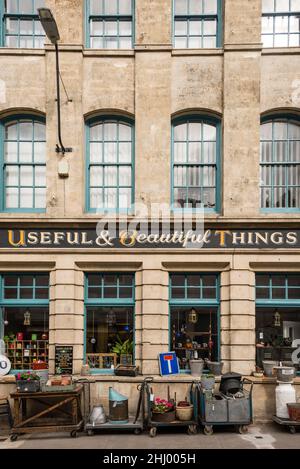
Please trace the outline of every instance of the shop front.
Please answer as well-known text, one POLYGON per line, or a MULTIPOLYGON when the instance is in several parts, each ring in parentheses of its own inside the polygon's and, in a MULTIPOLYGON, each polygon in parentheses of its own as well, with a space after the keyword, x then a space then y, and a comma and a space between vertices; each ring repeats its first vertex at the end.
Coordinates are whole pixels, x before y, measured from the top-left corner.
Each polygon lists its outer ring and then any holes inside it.
MULTIPOLYGON (((300 253, 297 247, 286 247, 262 249, 246 246, 233 249, 231 245, 216 245, 197 250, 183 249, 176 246, 155 248, 131 246, 103 247, 83 244, 73 247, 49 243, 51 230, 35 233, 35 238, 47 240, 48 244, 17 246, 23 235, 15 231, 10 239, 16 246, 1 247, 0 257, 1 277, 1 332, 12 367, 10 374, 1 378, 0 394, 7 395, 15 389, 14 375, 19 371, 47 368, 51 377, 64 372, 58 360, 58 348, 68 347, 71 372, 74 380, 82 378, 82 372, 91 383, 91 401, 107 404, 109 385, 129 397, 129 409, 133 413, 137 402, 137 385, 147 376, 153 376, 161 396, 167 396, 167 386, 173 382, 178 398, 185 399, 188 387, 195 377, 191 375, 190 360, 200 358, 223 363, 223 372, 234 371, 250 378, 254 384, 253 400, 255 420, 270 420, 274 412, 276 378, 254 377, 252 373, 263 367, 264 360, 295 364, 299 373, 300 307, 300 253), (160 377, 158 358, 159 352, 175 351, 179 361, 180 374, 170 377, 160 377), (137 366, 140 374, 136 377, 116 376, 115 369, 119 363, 137 366)), ((295 377, 295 387, 300 395, 300 377, 295 377)), ((89 234, 80 236, 86 244, 90 241, 89 234)), ((74 237, 74 228, 69 228, 68 232, 74 237)))

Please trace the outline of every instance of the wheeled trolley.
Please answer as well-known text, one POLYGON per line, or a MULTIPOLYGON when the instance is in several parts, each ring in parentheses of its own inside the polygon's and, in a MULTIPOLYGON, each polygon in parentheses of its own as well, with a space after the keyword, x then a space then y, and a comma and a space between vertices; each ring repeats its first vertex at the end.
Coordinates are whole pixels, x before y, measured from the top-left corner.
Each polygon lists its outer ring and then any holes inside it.
POLYGON ((289 419, 285 419, 275 416, 273 416, 273 421, 282 426, 288 427, 289 430, 291 434, 295 434, 297 432, 297 428, 300 428, 300 421, 294 421, 289 419))
POLYGON ((203 429, 205 435, 213 435, 213 427, 217 425, 229 425, 237 427, 240 434, 248 433, 248 426, 253 422, 252 395, 253 383, 245 377, 242 381, 241 390, 245 397, 234 397, 222 396, 218 399, 210 392, 205 391, 199 384, 198 389, 200 398, 199 421, 204 428, 203 429), (245 389, 245 384, 249 385, 249 389, 245 389))
POLYGON ((145 378, 143 382, 137 386, 139 392, 139 396, 136 414, 134 418, 129 418, 128 422, 123 423, 116 421, 107 421, 104 423, 91 423, 90 420, 86 423, 85 428, 88 436, 93 436, 96 431, 100 431, 121 430, 125 431, 128 430, 132 430, 136 436, 142 433, 144 429, 145 417, 145 389, 147 381, 148 380, 153 378, 145 378))
POLYGON ((147 410, 146 425, 145 425, 149 432, 149 437, 155 437, 157 434, 157 429, 160 428, 183 427, 187 428, 187 432, 189 435, 193 435, 197 434, 198 430, 198 394, 195 390, 195 382, 192 383, 189 391, 190 397, 190 401, 193 406, 193 419, 186 421, 181 421, 176 419, 168 422, 164 422, 153 420, 153 415, 152 410, 153 406, 153 402, 151 398, 151 392, 149 384, 152 381, 148 380, 145 387, 146 388, 147 410))

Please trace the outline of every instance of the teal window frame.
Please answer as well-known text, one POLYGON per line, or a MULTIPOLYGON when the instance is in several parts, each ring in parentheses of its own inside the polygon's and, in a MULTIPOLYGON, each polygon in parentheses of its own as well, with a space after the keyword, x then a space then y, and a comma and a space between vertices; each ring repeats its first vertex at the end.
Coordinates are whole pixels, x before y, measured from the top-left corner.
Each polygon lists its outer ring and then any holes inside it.
MULTIPOLYGON (((129 272, 86 272, 84 279, 84 353, 84 363, 86 363, 87 332, 87 307, 110 307, 114 306, 123 307, 130 306, 133 310, 133 364, 135 361, 135 332, 136 328, 135 313, 135 272, 129 272), (118 294, 116 298, 104 298, 104 279, 105 275, 117 275, 117 282, 116 286, 118 294), (88 279, 88 275, 99 275, 101 278, 101 289, 102 297, 96 298, 89 298, 88 293, 89 284, 88 279), (132 283, 130 286, 132 289, 132 293, 131 297, 125 298, 120 298, 119 291, 120 275, 130 275, 132 278, 132 283)), ((114 374, 114 370, 104 369, 91 369, 91 374, 114 374)))
POLYGON ((202 46, 198 49, 207 48, 203 46, 203 37, 216 37, 216 44, 213 48, 222 48, 222 30, 223 0, 217 0, 217 14, 205 14, 204 12, 201 14, 190 14, 190 0, 186 0, 187 4, 187 14, 176 14, 175 5, 176 0, 172 0, 172 28, 173 48, 180 49, 189 49, 189 41, 191 37, 200 37, 202 46), (216 20, 216 35, 203 35, 203 23, 210 20, 216 20), (175 35, 175 23, 178 21, 187 23, 187 34, 183 35, 175 35), (201 30, 201 35, 194 35, 190 34, 190 23, 193 21, 201 21, 202 25, 201 30), (187 42, 187 47, 183 48, 179 47, 176 47, 175 42, 176 37, 182 37, 186 38, 187 42))
MULTIPOLYGON (((2 327, 3 319, 3 308, 24 307, 32 308, 36 307, 49 306, 50 302, 50 279, 49 272, 38 272, 40 273, 32 272, 21 273, 17 272, 15 273, 9 272, 2 272, 0 275, 0 320, 1 324, 0 329, 0 338, 2 338, 3 331, 2 327), (5 278, 12 277, 18 276, 17 286, 18 298, 14 299, 4 299, 4 292, 5 288, 4 284, 5 278), (33 276, 33 297, 28 299, 20 299, 21 277, 27 277, 29 276, 33 276), (49 279, 48 285, 48 299, 42 299, 36 298, 36 289, 41 288, 45 289, 47 287, 43 286, 39 287, 36 286, 36 278, 39 276, 45 276, 48 275, 49 279)), ((14 375, 25 370, 19 370, 11 370, 9 374, 14 375)), ((22 288, 30 288, 30 286, 25 286, 22 288)))
MULTIPOLYGON (((5 5, 5 1, 1 0, 0 5, 0 14, 1 18, 0 27, 0 43, 1 47, 12 47, 7 45, 6 40, 7 36, 15 37, 18 39, 18 43, 17 48, 22 48, 26 49, 27 47, 23 47, 20 46, 20 37, 31 37, 33 43, 32 47, 28 47, 29 48, 39 49, 43 49, 45 47, 37 47, 35 44, 35 38, 45 38, 45 34, 41 28, 42 34, 35 34, 35 22, 39 20, 37 10, 35 14, 35 0, 31 0, 32 2, 32 9, 31 13, 20 13, 20 0, 16 0, 17 2, 17 12, 12 13, 10 12, 6 12, 5 5), (20 20, 32 20, 32 34, 20 34, 20 20), (18 33, 14 34, 6 34, 6 20, 14 20, 18 21, 18 33)), ((41 6, 42 5, 37 5, 37 8, 41 6)))
MULTIPOLYGON (((175 204, 174 192, 176 188, 174 182, 175 166, 190 167, 216 167, 215 178, 215 207, 204 207, 204 213, 219 213, 221 209, 221 204, 222 182, 221 176, 222 168, 222 127, 221 120, 217 118, 201 114, 202 115, 191 115, 179 117, 172 121, 171 138, 171 206, 172 212, 178 212, 182 211, 187 212, 196 212, 200 209, 189 207, 176 207, 175 204), (175 146, 174 133, 176 125, 185 124, 186 123, 198 123, 207 124, 216 127, 216 159, 215 163, 191 163, 175 162, 175 146)), ((205 188, 213 188, 213 186, 209 187, 204 186, 203 183, 199 186, 194 186, 188 185, 188 175, 186 175, 186 184, 185 188, 187 189, 191 188, 200 189, 202 195, 205 188)), ((203 158, 203 154, 202 150, 203 144, 203 138, 200 143, 201 145, 201 161, 203 158)), ((190 142, 188 138, 185 142, 188 146, 190 142)), ((188 147, 186 153, 188 158, 188 147)), ((203 171, 202 173, 202 182, 203 180, 203 171)), ((185 186, 177 186, 179 188, 185 186)))
POLYGON ((292 9, 294 0, 286 0, 288 8, 283 11, 277 10, 277 0, 273 1, 273 11, 267 12, 262 9, 262 36, 261 34, 263 45, 264 43, 264 36, 272 38, 272 45, 264 45, 262 46, 268 48, 281 47, 300 47, 300 7, 298 11, 292 9), (276 32, 276 18, 287 18, 287 31, 283 32, 276 32), (272 32, 263 32, 263 24, 264 18, 272 18, 273 25, 272 26, 272 32), (291 31, 291 22, 293 17, 298 17, 299 31, 291 31), (281 36, 287 36, 288 45, 275 45, 276 39, 281 36), (291 36, 297 36, 298 40, 298 44, 291 44, 291 36))
POLYGON ((0 211, 8 213, 46 213, 46 202, 44 208, 36 208, 35 206, 27 208, 20 207, 20 191, 22 187, 24 189, 32 187, 33 191, 33 205, 35 205, 35 189, 47 189, 47 185, 40 186, 35 184, 35 169, 38 167, 42 167, 46 169, 46 140, 34 140, 34 126, 33 124, 33 139, 30 141, 24 140, 24 142, 32 144, 32 162, 20 162, 20 155, 19 150, 20 144, 19 123, 23 121, 30 121, 34 124, 36 122, 45 126, 45 132, 46 130, 46 121, 43 117, 25 114, 18 115, 13 115, 1 120, 0 121, 0 157, 1 167, 0 182, 2 188, 0 192, 0 211), (18 159, 17 162, 5 162, 5 152, 4 147, 6 142, 5 137, 5 128, 7 124, 18 123, 18 135, 17 140, 11 140, 11 142, 17 142, 18 150, 17 155, 18 159), (11 208, 7 208, 6 199, 6 187, 18 188, 18 207, 11 208), (6 166, 18 166, 18 185, 10 186, 6 186, 6 166), (33 186, 27 186, 21 185, 21 169, 26 167, 32 167, 33 186), (45 143, 45 162, 34 161, 34 143, 45 143))
POLYGON ((289 179, 290 175, 289 168, 294 167, 295 172, 300 166, 300 156, 298 161, 294 160, 290 162, 290 150, 291 142, 298 142, 298 139, 290 139, 288 132, 287 134, 287 138, 282 140, 276 137, 274 129, 276 122, 287 123, 287 132, 289 131, 289 123, 297 123, 300 127, 300 119, 297 115, 289 114, 284 114, 282 115, 272 115, 264 117, 261 121, 261 129, 264 124, 272 123, 272 140, 260 139, 260 175, 261 173, 260 182, 260 208, 261 212, 272 212, 276 213, 286 212, 291 213, 300 211, 300 203, 298 207, 289 207, 289 197, 285 197, 285 207, 274 207, 275 200, 274 193, 274 189, 284 188, 287 194, 289 193, 289 189, 293 188, 300 191, 300 180, 298 184, 289 184, 289 179), (275 154, 276 142, 287 142, 287 161, 276 161, 275 154), (274 175, 276 167, 285 167, 285 184, 283 185, 274 184, 274 175), (262 149, 263 143, 272 141, 272 152, 271 153, 272 161, 262 161, 263 152, 262 149), (268 189, 271 196, 271 207, 263 207, 263 192, 268 189), (266 168, 266 172, 265 177, 268 177, 267 172, 267 167, 270 167, 271 174, 270 179, 271 179, 270 184, 263 184, 263 168, 266 168))
MULTIPOLYGON (((221 328, 220 305, 220 274, 213 272, 171 272, 169 275, 169 348, 172 348, 171 312, 172 307, 180 306, 189 308, 196 307, 217 307, 217 320, 218 348, 217 352, 218 360, 220 360, 221 354, 221 328), (172 277, 175 275, 180 275, 184 276, 184 283, 181 288, 184 288, 185 292, 185 298, 181 299, 174 299, 172 296, 172 277), (206 276, 215 276, 215 284, 216 294, 215 298, 203 298, 203 278, 206 276), (200 284, 201 296, 198 298, 188 298, 188 288, 199 288, 197 287, 188 287, 188 276, 198 276, 200 280, 200 284)), ((180 370, 181 373, 188 373, 188 370, 180 370)))
POLYGON ((275 272, 273 273, 257 273, 256 276, 255 293, 256 291, 256 305, 261 306, 300 306, 300 286, 289 285, 289 280, 295 278, 299 278, 299 273, 287 273, 275 272), (289 292, 291 289, 295 289, 299 291, 299 298, 289 298, 289 292), (259 298, 257 295, 258 291, 263 289, 268 291, 268 298, 259 298), (285 281, 283 286, 274 284, 274 280, 276 280, 276 277, 284 277, 285 281), (278 298, 274 297, 274 292, 277 290, 284 290, 284 298, 278 298), (268 284, 266 285, 259 284, 259 278, 264 276, 264 277, 268 276, 268 284))
MULTIPOLYGON (((125 117, 113 115, 105 115, 86 120, 86 169, 85 173, 86 185, 86 211, 92 213, 126 213, 131 214, 135 196, 135 131, 134 122, 132 119, 125 117), (102 144, 102 162, 92 162, 91 157, 90 144, 92 143, 90 135, 90 129, 94 124, 117 123, 117 140, 111 141, 111 143, 117 143, 117 162, 104 162, 104 143, 109 143, 109 140, 104 140, 104 136, 102 136, 102 140, 93 142, 102 144), (120 142, 119 135, 119 124, 124 124, 131 127, 131 162, 119 163, 119 146, 120 142), (119 170, 121 166, 126 167, 131 167, 131 186, 120 186, 119 181, 119 170), (114 207, 104 207, 105 200, 104 189, 108 189, 111 188, 116 189, 117 193, 117 205, 114 207), (105 184, 105 167, 117 167, 117 186, 112 186, 105 184), (102 185, 91 186, 91 179, 90 175, 91 169, 93 166, 102 167, 102 185), (91 188, 102 189, 102 201, 103 205, 96 208, 92 207, 90 202, 91 192, 91 188), (129 207, 125 208, 120 207, 119 200, 119 193, 122 188, 127 189, 131 189, 131 202, 129 207)), ((128 143, 130 141, 123 141, 128 143)))
POLYGON ((114 50, 128 50, 133 49, 134 45, 135 37, 135 0, 131 0, 131 14, 120 14, 119 4, 123 0, 117 0, 118 3, 117 8, 117 14, 105 14, 105 0, 99 0, 99 3, 102 3, 102 8, 103 14, 95 15, 91 14, 90 0, 85 0, 85 32, 86 30, 85 39, 86 47, 93 49, 99 49, 110 50, 110 47, 104 47, 104 43, 103 43, 103 47, 99 48, 93 47, 91 45, 91 31, 90 22, 93 20, 102 21, 103 25, 103 34, 95 37, 102 37, 104 42, 105 40, 106 37, 116 37, 117 39, 118 47, 114 48, 114 50), (104 28, 107 21, 117 22, 118 34, 112 36, 104 33, 105 29, 104 28), (127 35, 120 35, 120 21, 131 21, 131 36, 127 35), (127 38, 131 37, 131 46, 129 49, 127 48, 120 47, 120 37, 125 37, 127 38))

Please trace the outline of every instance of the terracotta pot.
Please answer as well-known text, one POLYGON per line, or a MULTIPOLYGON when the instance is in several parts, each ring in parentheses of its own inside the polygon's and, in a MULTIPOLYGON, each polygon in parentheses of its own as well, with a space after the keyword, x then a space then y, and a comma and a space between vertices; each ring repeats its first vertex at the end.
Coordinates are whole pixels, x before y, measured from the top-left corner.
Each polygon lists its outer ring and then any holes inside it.
POLYGON ((189 405, 187 406, 181 406, 183 407, 177 406, 176 409, 176 418, 181 421, 188 421, 192 420, 193 416, 193 405, 189 405))

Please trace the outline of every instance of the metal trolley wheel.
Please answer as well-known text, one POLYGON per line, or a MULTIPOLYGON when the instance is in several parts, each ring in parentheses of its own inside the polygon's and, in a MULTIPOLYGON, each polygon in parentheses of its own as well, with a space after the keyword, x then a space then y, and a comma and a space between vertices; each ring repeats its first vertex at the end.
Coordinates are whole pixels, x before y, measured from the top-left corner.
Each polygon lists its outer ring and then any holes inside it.
POLYGON ((295 434, 296 432, 296 427, 294 426, 289 426, 289 430, 291 434, 295 434))
POLYGON ((248 426, 246 425, 240 425, 239 427, 238 425, 238 430, 239 434, 247 434, 248 432, 248 426))
POLYGON ((134 434, 136 435, 140 435, 142 432, 143 431, 139 428, 135 428, 137 429, 134 429, 134 434))
POLYGON ((17 441, 18 438, 18 434, 13 434, 10 436, 10 440, 13 442, 17 441))
POLYGON ((205 425, 203 431, 205 435, 209 436, 213 435, 213 426, 207 425, 205 425))
POLYGON ((72 430, 70 434, 71 438, 76 438, 77 436, 77 432, 78 431, 74 430, 73 431, 72 430))
POLYGON ((157 432, 157 428, 155 427, 151 427, 153 428, 150 428, 149 432, 149 436, 153 438, 156 437, 157 432))
POLYGON ((94 431, 92 430, 88 430, 87 433, 88 436, 93 436, 94 435, 94 431))
POLYGON ((198 425, 193 424, 195 425, 189 425, 187 431, 188 435, 196 435, 198 431, 197 426, 198 425))

